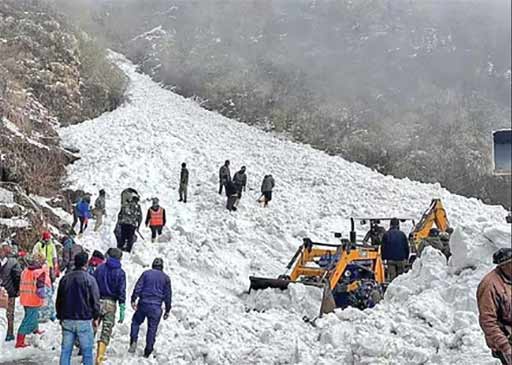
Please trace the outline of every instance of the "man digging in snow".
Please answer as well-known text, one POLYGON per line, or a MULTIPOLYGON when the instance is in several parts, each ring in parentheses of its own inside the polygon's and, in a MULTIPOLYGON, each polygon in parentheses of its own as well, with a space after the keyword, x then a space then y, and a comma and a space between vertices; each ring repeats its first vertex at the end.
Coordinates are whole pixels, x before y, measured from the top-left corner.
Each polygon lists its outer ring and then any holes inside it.
POLYGON ((148 323, 148 328, 146 338, 146 346, 144 352, 144 357, 149 357, 153 351, 155 341, 158 327, 162 314, 162 303, 165 303, 165 311, 163 317, 164 321, 168 319, 171 308, 172 290, 170 277, 163 272, 164 264, 162 258, 155 258, 152 264, 152 269, 144 272, 138 280, 132 293, 131 302, 132 307, 135 311, 132 321, 130 336, 130 344, 129 353, 136 353, 138 335, 140 327, 147 317, 148 323))
POLYGON ((493 255, 493 262, 497 265, 496 268, 486 275, 481 282, 477 290, 477 297, 479 313, 479 322, 485 336, 486 343, 492 352, 492 356, 501 360, 502 364, 507 365, 512 365, 512 248, 502 248, 493 255))

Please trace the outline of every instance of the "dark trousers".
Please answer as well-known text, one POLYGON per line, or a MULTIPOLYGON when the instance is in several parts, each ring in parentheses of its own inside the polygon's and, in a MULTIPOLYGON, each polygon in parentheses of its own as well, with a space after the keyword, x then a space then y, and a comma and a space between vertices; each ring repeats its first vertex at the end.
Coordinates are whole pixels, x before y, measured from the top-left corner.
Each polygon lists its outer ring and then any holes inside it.
POLYGON ((152 240, 155 240, 157 237, 158 236, 162 234, 162 232, 163 226, 150 226, 151 232, 151 236, 152 240))
POLYGON ((223 186, 224 188, 224 183, 222 182, 220 182, 219 185, 219 194, 222 194, 223 186))
POLYGON ((238 199, 238 195, 232 195, 228 197, 227 200, 226 208, 231 211, 236 210, 235 205, 235 203, 238 199))
POLYGON ((131 252, 134 243, 134 239, 136 228, 135 226, 128 224, 122 224, 120 225, 121 229, 120 239, 118 247, 119 248, 128 252, 131 252))
POLYGON ((81 234, 87 229, 88 223, 88 219, 84 217, 79 217, 80 225, 80 229, 79 233, 81 234))
POLYGON ((139 304, 135 313, 132 319, 131 327, 130 338, 131 343, 137 342, 140 326, 145 320, 147 317, 148 324, 148 328, 146 336, 146 345, 144 353, 149 355, 153 350, 157 332, 158 326, 162 316, 162 311, 161 306, 144 304, 139 304))

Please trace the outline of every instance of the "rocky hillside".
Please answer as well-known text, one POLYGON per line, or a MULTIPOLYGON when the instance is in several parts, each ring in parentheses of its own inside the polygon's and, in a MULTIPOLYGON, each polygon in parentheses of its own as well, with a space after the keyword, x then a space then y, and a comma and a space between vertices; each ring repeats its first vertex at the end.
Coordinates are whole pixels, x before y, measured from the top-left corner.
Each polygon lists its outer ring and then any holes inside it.
MULTIPOLYGON (((43 1, 1 0, 0 6, 0 190, 0 240, 13 235, 24 244, 30 244, 38 229, 51 223, 58 226, 58 217, 50 215, 49 209, 44 209, 35 197, 60 195, 61 179, 65 173, 65 166, 77 159, 74 151, 63 148, 56 130, 57 126, 77 123, 113 109, 122 101, 125 84, 125 79, 122 73, 108 61, 104 52, 82 33, 70 26, 43 1)), ((63 207, 70 206, 62 196, 58 205, 63 207)))

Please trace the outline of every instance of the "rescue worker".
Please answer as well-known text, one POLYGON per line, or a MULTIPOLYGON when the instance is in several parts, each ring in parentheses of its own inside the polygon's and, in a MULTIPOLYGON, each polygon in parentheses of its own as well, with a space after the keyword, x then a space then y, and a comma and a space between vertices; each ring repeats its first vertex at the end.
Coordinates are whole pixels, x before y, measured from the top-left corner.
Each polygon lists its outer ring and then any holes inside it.
POLYGON ((367 244, 369 240, 371 245, 381 245, 382 243, 383 237, 386 232, 385 228, 380 225, 380 220, 371 220, 370 222, 371 226, 370 229, 365 236, 362 243, 367 244))
POLYGON ((179 202, 187 203, 187 194, 188 186, 189 172, 187 168, 186 167, 186 163, 183 162, 181 166, 180 180, 179 191, 179 202))
POLYGON ((63 245, 62 254, 62 270, 66 273, 73 271, 74 267, 74 257, 79 253, 85 251, 83 247, 79 244, 75 242, 74 237, 73 230, 69 229, 68 233, 62 240, 62 247, 63 245))
POLYGON ((77 215, 80 222, 80 226, 79 235, 82 235, 87 228, 89 219, 93 216, 92 215, 90 206, 91 198, 90 200, 90 195, 85 195, 81 200, 79 204, 77 204, 76 209, 77 215))
POLYGON ((440 232, 440 230, 434 227, 430 229, 428 237, 422 239, 418 247, 418 255, 420 257, 425 247, 430 246, 442 252, 448 261, 451 254, 449 243, 449 234, 445 232, 440 232))
POLYGON ((44 231, 41 236, 41 240, 33 247, 32 254, 40 254, 44 256, 50 272, 50 276, 52 283, 60 276, 60 270, 59 266, 56 246, 49 231, 44 231))
POLYGON ((106 193, 104 189, 99 190, 99 195, 97 199, 95 200, 93 214, 95 218, 95 223, 94 230, 95 232, 99 230, 103 223, 103 219, 106 215, 106 193))
POLYGON ((136 353, 138 335, 140 326, 147 317, 148 323, 148 328, 146 338, 146 346, 144 352, 144 357, 149 357, 153 351, 156 336, 159 323, 162 316, 162 303, 165 303, 165 311, 163 317, 164 321, 168 319, 171 308, 172 290, 170 277, 163 272, 164 264, 162 258, 155 258, 152 264, 152 269, 144 272, 138 280, 132 293, 131 302, 132 308, 136 311, 132 319, 130 337, 130 344, 129 353, 136 353))
POLYGON ((82 197, 80 193, 78 194, 80 194, 72 205, 73 221, 71 226, 72 230, 76 233, 75 229, 76 225, 78 222, 79 221, 78 216, 77 206, 79 205, 82 199, 82 197))
POLYGON ((14 340, 14 327, 15 305, 16 298, 19 296, 19 289, 22 270, 15 255, 13 254, 11 245, 7 242, 3 242, 0 251, 0 286, 4 288, 8 296, 8 301, 6 310, 7 324, 7 331, 5 341, 8 342, 14 340))
POLYGON ((123 205, 118 215, 118 223, 120 226, 120 239, 118 243, 118 248, 127 252, 131 252, 134 243, 136 239, 135 233, 140 227, 142 220, 142 211, 139 202, 139 195, 133 194, 124 206, 123 205))
POLYGON ((78 338, 82 357, 82 361, 84 365, 93 365, 93 349, 94 345, 93 322, 96 326, 100 313, 99 289, 95 279, 91 275, 87 273, 87 267, 88 257, 87 253, 83 252, 75 256, 74 261, 75 269, 70 273, 64 276, 61 280, 59 284, 56 303, 57 311, 57 317, 60 321, 62 329, 62 340, 60 360, 60 365, 70 365, 73 347, 78 338))
POLYGON ((165 209, 159 206, 159 198, 152 198, 152 206, 148 209, 146 217, 145 225, 151 229, 151 241, 153 242, 162 234, 162 230, 166 223, 166 214, 165 209))
POLYGON ((107 252, 107 258, 106 262, 98 267, 93 274, 99 287, 100 303, 100 309, 99 324, 102 325, 100 337, 98 341, 98 345, 96 359, 96 365, 101 365, 104 360, 106 350, 110 342, 114 325, 117 308, 117 303, 119 303, 119 323, 123 323, 125 318, 126 284, 126 275, 121 265, 122 251, 117 248, 110 248, 107 252))
POLYGON ((385 261, 387 270, 386 269, 388 283, 390 282, 399 275, 405 272, 408 264, 409 252, 409 243, 406 235, 400 230, 399 221, 396 217, 390 220, 390 228, 384 235, 382 241, 382 259, 385 261))
POLYGON ((258 201, 258 202, 263 203, 263 207, 267 207, 269 202, 272 200, 272 192, 275 185, 275 183, 274 178, 270 175, 265 175, 265 176, 262 182, 261 189, 262 196, 258 201))
POLYGON ((227 199, 226 208, 230 211, 236 211, 237 209, 235 205, 236 202, 238 198, 238 193, 237 189, 235 185, 232 181, 228 181, 225 185, 225 189, 227 197, 227 199))
POLYGON ((242 196, 242 191, 246 191, 247 176, 245 172, 246 172, 246 167, 242 166, 240 170, 234 174, 233 179, 233 183, 235 184, 237 191, 238 195, 238 199, 240 200, 242 196))
POLYGON ((38 254, 31 255, 26 258, 28 266, 21 274, 20 285, 20 303, 24 308, 24 317, 18 330, 15 348, 22 348, 27 347, 25 340, 26 336, 33 333, 40 334, 39 327, 39 309, 43 306, 46 292, 45 286, 50 285, 50 279, 43 269, 44 257, 38 254))
POLYGON ((223 166, 222 165, 219 171, 219 195, 222 194, 222 190, 228 182, 232 181, 231 180, 231 175, 229 167, 231 161, 227 160, 226 160, 223 166))
POLYGON ((49 320, 54 321, 55 319, 55 311, 53 298, 54 290, 53 284, 60 275, 60 269, 58 261, 56 246, 49 231, 45 231, 42 235, 42 240, 35 245, 32 253, 42 255, 46 261, 42 269, 48 270, 51 285, 46 287, 46 298, 45 303, 39 310, 39 322, 43 323, 49 320))
POLYGON ((105 262, 105 256, 100 251, 96 250, 94 250, 92 254, 90 259, 89 259, 87 271, 91 274, 93 274, 97 268, 98 267, 105 262))
POLYGON ((479 313, 479 323, 484 333, 486 342, 492 353, 492 356, 499 359, 505 365, 512 365, 512 260, 512 248, 502 248, 493 254, 493 263, 497 265, 494 269, 485 276, 480 283, 477 290, 477 298, 479 313))

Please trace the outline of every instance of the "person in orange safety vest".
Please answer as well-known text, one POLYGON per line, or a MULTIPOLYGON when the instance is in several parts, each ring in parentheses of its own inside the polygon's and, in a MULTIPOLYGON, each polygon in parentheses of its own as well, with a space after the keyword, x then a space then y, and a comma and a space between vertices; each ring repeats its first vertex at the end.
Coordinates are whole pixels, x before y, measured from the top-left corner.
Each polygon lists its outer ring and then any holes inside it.
POLYGON ((20 348, 26 347, 25 340, 26 335, 33 334, 41 334, 44 332, 39 330, 39 310, 45 303, 45 287, 51 286, 51 282, 49 272, 45 264, 46 258, 41 255, 36 254, 28 258, 28 266, 22 273, 20 283, 20 304, 24 307, 25 313, 24 317, 19 327, 15 347, 20 348))
POLYGON ((152 198, 152 206, 148 210, 145 223, 150 228, 152 233, 151 240, 153 242, 162 234, 162 230, 166 223, 166 216, 165 209, 159 206, 159 198, 152 198))

